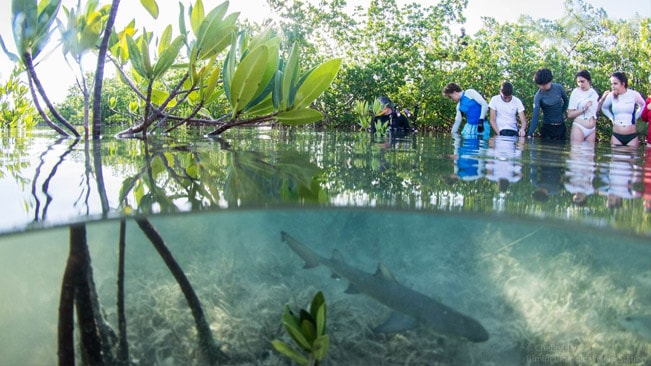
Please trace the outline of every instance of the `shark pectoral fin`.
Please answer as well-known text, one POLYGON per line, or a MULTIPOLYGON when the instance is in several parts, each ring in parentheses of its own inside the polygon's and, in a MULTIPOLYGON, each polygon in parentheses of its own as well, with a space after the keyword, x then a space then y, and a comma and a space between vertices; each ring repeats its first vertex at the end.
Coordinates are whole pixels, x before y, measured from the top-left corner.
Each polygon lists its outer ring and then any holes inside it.
POLYGON ((397 282, 395 278, 391 272, 382 263, 378 263, 378 266, 375 274, 374 275, 376 278, 394 282, 397 282))
POLYGON ((356 287, 351 284, 349 284, 348 288, 344 291, 345 293, 350 294, 359 294, 360 292, 356 287))
POLYGON ((375 332, 388 333, 392 333, 415 328, 417 325, 417 321, 412 317, 396 312, 392 312, 388 319, 384 322, 372 330, 375 332))
POLYGON ((341 263, 345 263, 344 258, 340 251, 336 249, 334 249, 333 252, 331 259, 334 261, 340 262, 341 263))

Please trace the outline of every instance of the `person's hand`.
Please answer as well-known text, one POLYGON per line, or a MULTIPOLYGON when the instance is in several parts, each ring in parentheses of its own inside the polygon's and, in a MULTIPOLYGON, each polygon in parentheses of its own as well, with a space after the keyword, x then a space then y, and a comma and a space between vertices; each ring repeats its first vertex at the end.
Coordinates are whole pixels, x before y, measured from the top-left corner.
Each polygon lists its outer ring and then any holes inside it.
POLYGON ((605 101, 606 97, 612 92, 610 90, 606 90, 603 94, 600 100, 599 101, 600 103, 604 103, 602 102, 605 101))

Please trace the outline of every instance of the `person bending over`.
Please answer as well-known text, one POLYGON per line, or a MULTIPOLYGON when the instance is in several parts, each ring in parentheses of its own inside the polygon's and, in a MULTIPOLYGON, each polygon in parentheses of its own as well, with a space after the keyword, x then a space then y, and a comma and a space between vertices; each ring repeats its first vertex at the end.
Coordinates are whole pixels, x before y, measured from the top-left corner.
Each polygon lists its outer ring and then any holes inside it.
POLYGON ((457 134, 462 120, 462 114, 465 114, 466 122, 461 134, 465 138, 476 138, 481 134, 485 135, 490 133, 488 122, 485 119, 488 109, 488 105, 484 98, 474 89, 463 90, 457 83, 450 83, 443 89, 443 95, 453 101, 457 102, 455 121, 451 131, 453 134, 457 134))

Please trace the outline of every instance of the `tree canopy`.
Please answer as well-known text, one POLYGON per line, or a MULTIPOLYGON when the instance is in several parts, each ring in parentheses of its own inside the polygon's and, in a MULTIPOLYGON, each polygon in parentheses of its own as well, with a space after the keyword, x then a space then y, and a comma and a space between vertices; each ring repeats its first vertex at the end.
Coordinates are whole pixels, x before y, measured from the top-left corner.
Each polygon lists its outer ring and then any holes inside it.
MULTIPOLYGON (((228 1, 208 11, 199 0, 187 8, 180 3, 180 34, 174 35, 170 25, 160 35, 138 29, 134 21, 122 30, 113 29, 110 35, 108 59, 118 67, 122 87, 104 89, 102 116, 105 123, 121 118, 133 123, 126 135, 164 126, 167 131, 181 124, 215 125, 217 133, 234 126, 250 123, 279 122, 290 124, 318 123, 329 128, 353 128, 357 124, 354 112, 356 101, 371 103, 379 95, 387 95, 402 108, 418 106, 417 123, 421 129, 439 130, 448 128, 454 116, 454 105, 443 98, 441 91, 448 82, 455 81, 463 87, 476 89, 487 99, 498 93, 500 84, 509 80, 514 86, 514 94, 530 107, 537 87, 531 80, 537 68, 546 67, 554 71, 554 80, 569 90, 575 87, 574 74, 582 68, 592 73, 594 86, 600 92, 609 89, 609 75, 615 71, 626 71, 632 88, 646 94, 651 70, 651 18, 637 16, 624 20, 612 20, 603 9, 596 8, 583 0, 566 0, 563 16, 555 20, 521 17, 517 22, 502 22, 486 17, 480 30, 468 35, 462 29, 467 0, 441 0, 430 6, 413 3, 401 6, 394 0, 371 0, 367 6, 359 6, 350 14, 345 12, 345 0, 326 0, 318 2, 286 0, 266 0, 278 17, 256 24, 239 22, 237 13, 227 14, 228 1), (292 99, 305 92, 307 97, 298 101, 292 99)), ((109 11, 90 0, 86 7, 77 10, 65 9, 64 20, 56 20, 63 34, 76 34, 75 42, 64 42, 63 51, 75 59, 86 50, 96 51, 101 34, 98 21, 107 18, 109 11)), ((45 29, 57 23, 52 21, 58 1, 50 0, 48 7, 39 7, 46 20, 32 36, 33 42, 17 39, 18 48, 31 47, 35 58, 43 45, 45 29)), ((64 103, 62 119, 78 124, 81 117, 67 112, 83 110, 77 106, 84 95, 83 82, 64 103)), ((154 1, 146 1, 147 8, 155 16, 159 10, 154 1)), ((602 124, 600 134, 606 133, 607 124, 602 124)))

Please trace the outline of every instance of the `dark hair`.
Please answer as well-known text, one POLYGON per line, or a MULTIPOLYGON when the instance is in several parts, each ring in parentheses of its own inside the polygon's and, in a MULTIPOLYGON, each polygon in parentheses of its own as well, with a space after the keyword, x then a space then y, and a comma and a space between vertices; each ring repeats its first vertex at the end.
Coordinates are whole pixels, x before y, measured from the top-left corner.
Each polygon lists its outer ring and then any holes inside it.
POLYGON ((511 96, 513 92, 513 85, 509 82, 504 82, 501 86, 500 90, 503 95, 506 96, 511 96))
POLYGON ((534 76, 534 82, 538 85, 543 85, 548 83, 552 81, 553 79, 553 75, 551 70, 546 68, 542 68, 537 70, 534 76))
POLYGON ((448 84, 447 84, 443 90, 443 94, 447 96, 455 92, 461 92, 462 90, 460 86, 457 84, 452 82, 448 84))
POLYGON ((615 72, 611 74, 611 77, 617 78, 627 89, 628 87, 628 78, 624 72, 615 72))
POLYGON ((589 72, 587 70, 583 69, 582 69, 575 74, 575 79, 579 77, 582 77, 591 83, 591 76, 589 72))
POLYGON ((393 106, 392 102, 389 97, 385 96, 382 96, 378 98, 379 101, 382 106, 392 108, 393 106))

